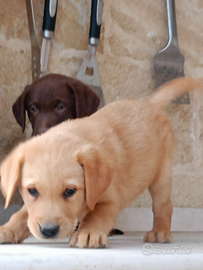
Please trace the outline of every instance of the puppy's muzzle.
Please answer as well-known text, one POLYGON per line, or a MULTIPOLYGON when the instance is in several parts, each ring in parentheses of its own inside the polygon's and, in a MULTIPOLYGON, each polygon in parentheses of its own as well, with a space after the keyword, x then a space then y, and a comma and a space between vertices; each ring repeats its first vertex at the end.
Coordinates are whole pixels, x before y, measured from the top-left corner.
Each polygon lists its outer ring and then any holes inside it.
POLYGON ((42 127, 38 129, 33 131, 32 136, 41 135, 47 131, 50 127, 42 127))
POLYGON ((52 224, 48 225, 42 224, 44 225, 40 225, 40 231, 44 239, 45 238, 54 238, 58 235, 60 228, 61 227, 55 224, 52 224))

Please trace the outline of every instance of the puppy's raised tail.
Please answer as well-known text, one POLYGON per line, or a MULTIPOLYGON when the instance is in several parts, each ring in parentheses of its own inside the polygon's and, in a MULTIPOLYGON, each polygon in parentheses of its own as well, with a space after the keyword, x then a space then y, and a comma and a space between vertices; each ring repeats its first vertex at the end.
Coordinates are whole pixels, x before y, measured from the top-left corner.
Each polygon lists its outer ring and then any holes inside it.
POLYGON ((203 78, 197 79, 195 79, 191 77, 180 77, 182 78, 175 79, 161 86, 148 100, 149 101, 154 104, 164 109, 167 105, 171 103, 172 100, 174 100, 184 94, 188 92, 200 89, 203 89, 203 78))

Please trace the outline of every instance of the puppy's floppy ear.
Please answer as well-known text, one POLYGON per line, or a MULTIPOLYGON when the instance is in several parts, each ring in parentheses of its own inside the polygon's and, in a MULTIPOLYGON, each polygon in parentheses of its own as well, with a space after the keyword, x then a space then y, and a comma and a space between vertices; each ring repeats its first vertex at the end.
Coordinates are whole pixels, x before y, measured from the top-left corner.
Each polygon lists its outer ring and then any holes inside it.
POLYGON ((69 90, 71 88, 73 92, 75 98, 76 116, 78 118, 79 118, 91 115, 92 114, 97 111, 100 101, 99 97, 91 90, 91 88, 79 81, 77 81, 70 85, 68 85, 69 90))
POLYGON ((87 204, 90 210, 94 210, 94 208, 96 204, 102 195, 108 188, 113 178, 114 169, 113 166, 107 158, 103 157, 99 150, 91 147, 87 148, 77 154, 77 158, 80 165, 83 167, 85 175, 86 195, 87 204))
POLYGON ((22 173, 22 167, 24 163, 25 157, 23 145, 20 145, 2 162, 0 174, 1 174, 1 188, 4 195, 6 199, 5 206, 6 209, 9 205, 16 188, 18 184, 21 179, 22 173))
POLYGON ((29 86, 30 85, 26 86, 23 92, 18 98, 14 104, 13 103, 12 109, 14 116, 19 125, 22 127, 22 130, 24 133, 25 127, 26 118, 25 113, 25 103, 26 95, 29 90, 29 86))

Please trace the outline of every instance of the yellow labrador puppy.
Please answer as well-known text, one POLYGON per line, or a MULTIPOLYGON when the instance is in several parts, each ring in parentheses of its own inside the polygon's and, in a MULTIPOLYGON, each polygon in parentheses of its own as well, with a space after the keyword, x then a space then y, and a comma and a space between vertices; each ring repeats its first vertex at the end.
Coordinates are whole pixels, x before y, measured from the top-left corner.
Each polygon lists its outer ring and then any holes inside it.
POLYGON ((9 222, 0 228, 0 243, 17 243, 22 241, 31 234, 40 239, 46 238, 57 239, 71 236, 70 245, 78 247, 89 247, 96 248, 102 246, 107 246, 107 235, 114 225, 120 211, 131 203, 141 193, 148 187, 152 197, 154 218, 153 229, 145 235, 144 241, 155 242, 172 242, 171 230, 172 205, 170 198, 172 182, 172 168, 174 149, 174 135, 168 118, 162 109, 175 98, 188 91, 194 90, 202 87, 202 79, 196 80, 189 78, 180 78, 166 84, 150 98, 144 101, 124 100, 113 102, 89 117, 65 122, 51 129, 44 134, 33 138, 26 142, 19 145, 2 163, 1 172, 2 191, 6 198, 5 207, 8 207, 16 187, 18 186, 25 204, 19 212, 13 215, 9 222), (79 229, 75 231, 78 221, 80 221, 79 229))

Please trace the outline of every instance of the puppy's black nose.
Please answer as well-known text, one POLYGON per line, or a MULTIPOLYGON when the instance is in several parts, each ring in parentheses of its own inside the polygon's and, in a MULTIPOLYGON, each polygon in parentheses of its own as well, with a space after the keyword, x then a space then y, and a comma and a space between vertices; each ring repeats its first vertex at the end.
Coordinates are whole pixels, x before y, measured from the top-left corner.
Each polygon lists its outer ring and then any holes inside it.
POLYGON ((55 238, 59 232, 60 227, 59 226, 55 224, 50 224, 52 225, 40 225, 40 231, 44 238, 55 238))

